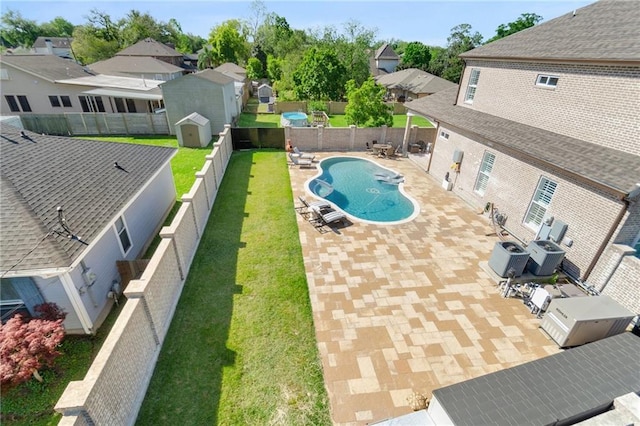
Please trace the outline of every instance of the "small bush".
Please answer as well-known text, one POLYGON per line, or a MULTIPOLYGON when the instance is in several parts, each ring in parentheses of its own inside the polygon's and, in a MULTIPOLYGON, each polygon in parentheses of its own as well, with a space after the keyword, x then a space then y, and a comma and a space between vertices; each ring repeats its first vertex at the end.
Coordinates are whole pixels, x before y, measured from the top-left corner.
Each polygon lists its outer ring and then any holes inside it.
POLYGON ((36 313, 36 317, 43 320, 50 321, 65 320, 67 313, 61 308, 56 304, 52 302, 47 302, 34 306, 34 310, 36 313))
POLYGON ((310 114, 315 111, 322 111, 326 113, 328 112, 328 107, 326 102, 322 101, 315 100, 313 101, 308 101, 307 106, 308 114, 310 114))

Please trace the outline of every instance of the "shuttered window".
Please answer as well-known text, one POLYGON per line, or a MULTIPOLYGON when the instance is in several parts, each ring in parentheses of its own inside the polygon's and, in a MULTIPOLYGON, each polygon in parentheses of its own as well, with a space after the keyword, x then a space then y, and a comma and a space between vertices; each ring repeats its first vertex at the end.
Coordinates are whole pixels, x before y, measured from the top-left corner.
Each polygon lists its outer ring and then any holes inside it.
POLYGON ((525 218, 525 224, 533 229, 537 229, 543 222, 547 209, 550 204, 558 183, 556 183, 544 177, 543 176, 540 180, 531 202, 525 218))
POLYGON ((488 185, 489 179, 493 166, 495 162, 495 155, 489 152, 485 152, 483 158, 482 162, 480 166, 475 186, 474 191, 480 195, 484 195, 488 185))

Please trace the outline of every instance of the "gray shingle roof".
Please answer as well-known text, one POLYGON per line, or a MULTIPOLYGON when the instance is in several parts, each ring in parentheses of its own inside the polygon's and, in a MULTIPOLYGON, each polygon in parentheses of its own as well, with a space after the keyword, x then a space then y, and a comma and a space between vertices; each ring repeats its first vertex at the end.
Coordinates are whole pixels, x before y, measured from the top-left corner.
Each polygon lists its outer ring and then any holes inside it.
POLYGON ((465 58, 533 59, 538 60, 566 60, 570 61, 593 60, 617 62, 624 61, 640 62, 640 3, 636 0, 600 0, 592 4, 576 10, 575 17, 572 11, 559 17, 459 55, 465 58))
POLYGON ((103 74, 124 73, 168 73, 183 72, 182 68, 154 58, 143 56, 139 57, 133 56, 116 56, 109 59, 90 64, 88 67, 94 72, 103 74))
POLYGON ((615 397, 640 390, 640 338, 628 332, 527 363, 432 391, 455 425, 549 425, 611 403, 615 397))
POLYGON ((189 75, 191 76, 211 81, 218 84, 225 85, 229 83, 233 83, 235 80, 231 77, 220 72, 212 69, 208 69, 189 75))
POLYGON ((170 47, 151 38, 146 38, 116 53, 116 56, 133 56, 164 57, 183 57, 183 54, 170 47))
POLYGON ((236 64, 227 62, 213 69, 217 71, 227 74, 227 73, 231 73, 243 76, 246 76, 246 72, 247 72, 245 68, 243 68, 236 64))
POLYGON ((420 94, 431 94, 452 87, 456 87, 456 84, 431 74, 419 69, 411 68, 376 77, 376 82, 390 89, 395 89, 395 88, 407 90, 413 93, 420 94))
POLYGON ((620 197, 629 193, 640 180, 640 157, 538 128, 491 115, 464 107, 454 105, 456 98, 456 88, 451 88, 405 104, 408 109, 422 115, 430 117, 437 121, 452 126, 476 141, 509 152, 515 152, 526 158, 545 162, 560 173, 565 172, 588 182, 620 197))
POLYGON ((391 45, 387 43, 386 43, 376 50, 374 57, 376 59, 399 59, 399 57, 393 49, 391 45))
POLYGON ((49 81, 53 82, 57 80, 81 77, 85 77, 92 74, 84 69, 82 66, 70 60, 53 55, 36 54, 34 55, 1 55, 0 60, 2 63, 49 81))
POLYGON ((32 47, 35 48, 46 48, 46 41, 50 41, 53 48, 71 48, 71 43, 74 39, 71 37, 45 37, 41 36, 36 39, 32 47))
MULTIPOLYGON (((25 131, 30 139, 23 138, 15 127, 0 123, 0 163, 2 203, 0 207, 0 226, 2 243, 0 247, 0 269, 5 270, 17 262, 42 239, 47 232, 59 229, 56 208, 62 206, 68 225, 74 233, 90 244, 160 168, 170 160, 177 150, 172 148, 94 141, 43 135, 25 131), (114 167, 115 161, 128 171, 122 171, 114 167)), ((13 270, 24 270, 66 267, 82 253, 86 246, 59 236, 49 236, 13 270)))

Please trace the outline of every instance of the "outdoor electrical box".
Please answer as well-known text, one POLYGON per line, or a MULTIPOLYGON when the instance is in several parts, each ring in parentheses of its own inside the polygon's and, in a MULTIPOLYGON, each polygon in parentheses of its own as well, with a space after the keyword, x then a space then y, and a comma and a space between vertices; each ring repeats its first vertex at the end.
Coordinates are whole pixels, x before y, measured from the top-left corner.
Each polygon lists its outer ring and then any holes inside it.
POLYGON ((630 311, 606 295, 597 296, 561 298, 552 299, 541 322, 541 327, 561 348, 576 346, 592 342, 624 332, 635 315, 630 311))
POLYGON ((461 163, 463 158, 463 151, 456 149, 453 154, 453 155, 452 159, 453 163, 461 163))

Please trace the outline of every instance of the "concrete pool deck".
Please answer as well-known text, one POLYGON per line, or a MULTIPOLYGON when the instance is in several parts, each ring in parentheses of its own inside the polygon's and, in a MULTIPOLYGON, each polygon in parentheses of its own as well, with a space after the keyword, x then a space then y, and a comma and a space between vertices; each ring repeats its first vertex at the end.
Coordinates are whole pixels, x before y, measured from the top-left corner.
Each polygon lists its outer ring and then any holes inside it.
MULTIPOLYGON (((495 284, 479 266, 479 262, 488 260, 497 239, 486 217, 480 214, 451 192, 447 192, 430 176, 410 160, 403 158, 395 160, 377 159, 380 164, 404 174, 406 178, 404 190, 419 202, 422 211, 414 221, 398 225, 375 225, 358 222, 321 234, 299 214, 298 225, 324 378, 330 401, 332 421, 339 425, 365 425, 412 412, 406 399, 415 391, 430 396, 435 389, 559 352, 557 345, 538 329, 539 321, 519 299, 502 299, 495 284)), ((298 196, 313 197, 304 190, 305 181, 316 174, 316 170, 291 167, 290 172, 294 201, 298 196)), ((372 158, 363 153, 323 153, 318 156, 346 155, 372 158)))

